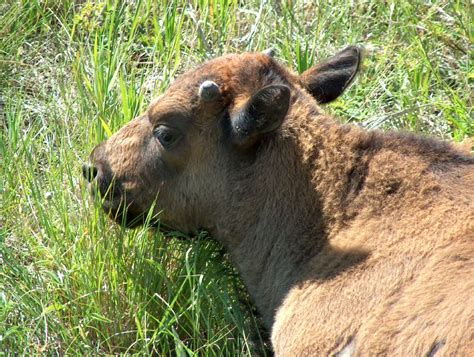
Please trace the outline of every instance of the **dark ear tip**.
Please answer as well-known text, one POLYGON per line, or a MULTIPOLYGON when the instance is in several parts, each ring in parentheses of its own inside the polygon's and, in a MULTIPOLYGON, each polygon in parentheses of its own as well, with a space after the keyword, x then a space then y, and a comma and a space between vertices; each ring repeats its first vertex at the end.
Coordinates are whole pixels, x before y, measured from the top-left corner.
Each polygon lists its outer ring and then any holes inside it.
POLYGON ((356 57, 357 59, 358 66, 359 68, 366 59, 372 52, 372 50, 371 46, 357 45, 352 45, 345 48, 342 52, 342 53, 346 51, 352 57, 356 57))
POLYGON ((356 58, 359 64, 365 59, 367 51, 366 50, 364 46, 356 45, 350 45, 338 53, 341 55, 346 55, 351 57, 356 58))
POLYGON ((349 45, 344 49, 340 52, 350 51, 354 53, 360 53, 363 47, 362 47, 358 45, 349 45))

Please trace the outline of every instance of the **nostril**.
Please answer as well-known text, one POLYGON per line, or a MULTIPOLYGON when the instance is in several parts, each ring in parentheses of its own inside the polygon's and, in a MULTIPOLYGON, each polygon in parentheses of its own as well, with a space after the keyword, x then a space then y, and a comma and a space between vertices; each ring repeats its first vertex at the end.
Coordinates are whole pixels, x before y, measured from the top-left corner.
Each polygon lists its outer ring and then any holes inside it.
POLYGON ((82 171, 83 177, 89 182, 93 182, 91 181, 97 176, 98 170, 95 166, 88 164, 84 164, 82 167, 82 171))

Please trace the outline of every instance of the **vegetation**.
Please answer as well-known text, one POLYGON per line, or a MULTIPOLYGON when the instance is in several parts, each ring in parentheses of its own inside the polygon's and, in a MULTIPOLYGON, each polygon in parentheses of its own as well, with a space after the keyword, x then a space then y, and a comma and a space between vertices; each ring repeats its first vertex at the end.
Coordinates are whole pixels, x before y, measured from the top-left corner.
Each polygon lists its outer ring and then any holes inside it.
POLYGON ((460 140, 474 135, 472 82, 474 77, 470 47, 473 41, 471 23, 472 8, 469 1, 444 0, 420 1, 304 1, 168 0, 164 1, 6 0, 0 6, 0 351, 7 353, 77 354, 244 355, 268 351, 269 346, 242 285, 221 248, 204 233, 192 240, 175 233, 167 236, 146 227, 128 230, 112 223, 90 199, 80 177, 81 167, 93 147, 147 107, 151 98, 162 92, 178 74, 205 60, 229 52, 256 51, 274 46, 279 59, 299 72, 349 44, 368 44, 370 49, 363 74, 341 99, 327 107, 327 111, 370 128, 399 128, 460 140))

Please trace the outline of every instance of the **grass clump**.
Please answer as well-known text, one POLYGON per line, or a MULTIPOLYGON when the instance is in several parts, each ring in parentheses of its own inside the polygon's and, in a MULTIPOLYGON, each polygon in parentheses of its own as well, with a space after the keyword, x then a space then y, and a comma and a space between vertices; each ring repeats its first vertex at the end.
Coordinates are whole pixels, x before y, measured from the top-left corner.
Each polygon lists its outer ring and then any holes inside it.
POLYGON ((0 8, 0 351, 11 353, 77 354, 246 355, 268 352, 268 343, 259 333, 259 325, 241 283, 219 246, 204 235, 191 240, 172 239, 145 227, 128 231, 110 222, 90 200, 80 180, 80 167, 94 146, 145 109, 151 98, 162 92, 179 73, 207 59, 227 52, 260 50, 274 46, 279 59, 299 72, 349 44, 370 44, 372 51, 365 63, 365 72, 343 97, 326 109, 343 118, 370 128, 399 128, 461 140, 474 134, 472 114, 472 90, 473 70, 469 49, 472 38, 469 3, 461 1, 365 1, 359 2, 333 1, 317 4, 300 1, 258 1, 240 2, 229 0, 109 1, 6 0, 0 8))

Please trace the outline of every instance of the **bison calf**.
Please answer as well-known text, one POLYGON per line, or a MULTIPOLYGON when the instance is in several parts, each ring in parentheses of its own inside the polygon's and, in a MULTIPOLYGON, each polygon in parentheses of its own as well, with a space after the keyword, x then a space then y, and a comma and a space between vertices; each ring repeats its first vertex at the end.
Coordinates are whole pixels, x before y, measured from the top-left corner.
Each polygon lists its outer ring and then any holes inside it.
POLYGON ((271 331, 274 351, 280 356, 321 355, 466 355, 474 353, 474 243, 474 158, 444 142, 403 133, 367 131, 352 125, 343 125, 323 113, 317 103, 329 102, 341 94, 357 72, 361 52, 355 47, 350 47, 299 76, 278 63, 267 53, 248 53, 217 58, 182 76, 141 115, 93 150, 90 166, 83 168, 86 178, 96 184, 104 199, 104 208, 112 217, 130 226, 139 224, 151 208, 163 224, 185 232, 207 229, 229 252, 267 326, 271 331))

